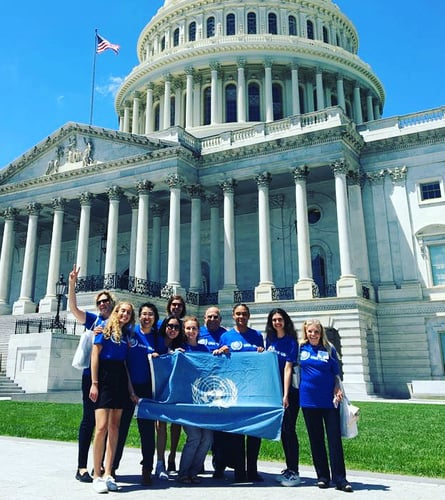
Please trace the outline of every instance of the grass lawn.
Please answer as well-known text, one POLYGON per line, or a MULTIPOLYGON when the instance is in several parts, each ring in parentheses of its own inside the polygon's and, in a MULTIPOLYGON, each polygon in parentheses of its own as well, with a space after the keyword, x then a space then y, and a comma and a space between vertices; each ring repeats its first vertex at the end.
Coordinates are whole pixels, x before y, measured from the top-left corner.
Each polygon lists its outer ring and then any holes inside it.
MULTIPOLYGON (((361 416, 359 424, 359 436, 351 440, 343 440, 347 469, 441 478, 445 478, 445 440, 443 436, 443 427, 445 420, 445 405, 394 403, 360 402, 361 416)), ((80 404, 43 403, 30 402, 0 401, 0 435, 76 442, 82 410, 80 404)), ((260 460, 284 462, 281 443, 262 440, 260 460)), ((297 430, 300 442, 300 464, 311 465, 310 452, 302 415, 299 415, 297 430)), ((139 438, 137 427, 133 421, 130 430, 127 445, 131 447, 139 447, 139 438)), ((184 438, 182 433, 180 449, 184 438)))

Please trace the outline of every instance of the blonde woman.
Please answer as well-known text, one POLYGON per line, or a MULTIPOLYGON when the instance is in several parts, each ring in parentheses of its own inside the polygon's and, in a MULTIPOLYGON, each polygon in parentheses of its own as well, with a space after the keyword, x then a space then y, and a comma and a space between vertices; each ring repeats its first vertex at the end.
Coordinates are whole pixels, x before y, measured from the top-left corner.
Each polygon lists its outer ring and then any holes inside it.
POLYGON ((91 359, 91 373, 92 379, 89 397, 95 404, 95 434, 93 444, 94 470, 93 489, 99 493, 104 493, 108 491, 117 491, 118 487, 112 475, 112 467, 119 434, 119 426, 123 408, 129 393, 136 404, 137 399, 128 376, 125 362, 128 347, 127 340, 127 333, 134 324, 135 316, 133 305, 127 302, 121 302, 115 306, 105 327, 101 328, 95 337, 93 347, 91 359), (100 475, 103 456, 106 448, 103 477, 100 475))

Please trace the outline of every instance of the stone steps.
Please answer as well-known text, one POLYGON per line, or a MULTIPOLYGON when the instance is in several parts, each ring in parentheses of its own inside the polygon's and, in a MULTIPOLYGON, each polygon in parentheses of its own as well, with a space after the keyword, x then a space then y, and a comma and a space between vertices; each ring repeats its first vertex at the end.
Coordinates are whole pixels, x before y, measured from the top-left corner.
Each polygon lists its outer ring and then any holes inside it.
POLYGON ((21 387, 4 374, 0 374, 0 397, 4 397, 11 396, 17 394, 24 394, 25 392, 21 387))

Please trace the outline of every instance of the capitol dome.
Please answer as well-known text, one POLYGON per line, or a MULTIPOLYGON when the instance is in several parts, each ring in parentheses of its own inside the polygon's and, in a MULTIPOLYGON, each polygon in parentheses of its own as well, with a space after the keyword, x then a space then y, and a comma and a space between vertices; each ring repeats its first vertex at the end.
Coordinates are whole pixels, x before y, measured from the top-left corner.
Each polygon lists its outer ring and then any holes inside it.
POLYGON ((167 0, 141 32, 137 46, 139 63, 125 79, 117 94, 115 104, 122 131, 140 134, 147 134, 179 126, 199 136, 211 135, 225 129, 239 128, 259 122, 271 122, 295 115, 310 113, 334 106, 340 106, 348 117, 358 125, 380 118, 385 98, 383 86, 370 67, 357 56, 358 36, 352 23, 331 0, 223 0, 216 2, 208 0, 167 0))

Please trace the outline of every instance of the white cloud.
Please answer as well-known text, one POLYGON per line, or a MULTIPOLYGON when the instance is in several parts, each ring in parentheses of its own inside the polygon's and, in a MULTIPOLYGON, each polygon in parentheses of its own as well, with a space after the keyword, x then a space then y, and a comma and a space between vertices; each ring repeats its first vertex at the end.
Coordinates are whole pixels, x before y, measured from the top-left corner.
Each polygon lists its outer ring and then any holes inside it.
POLYGON ((119 88, 121 85, 124 79, 121 77, 117 77, 111 76, 109 79, 108 83, 107 83, 103 85, 96 85, 95 89, 97 93, 102 94, 100 95, 106 96, 110 95, 113 97, 115 97, 119 88))

